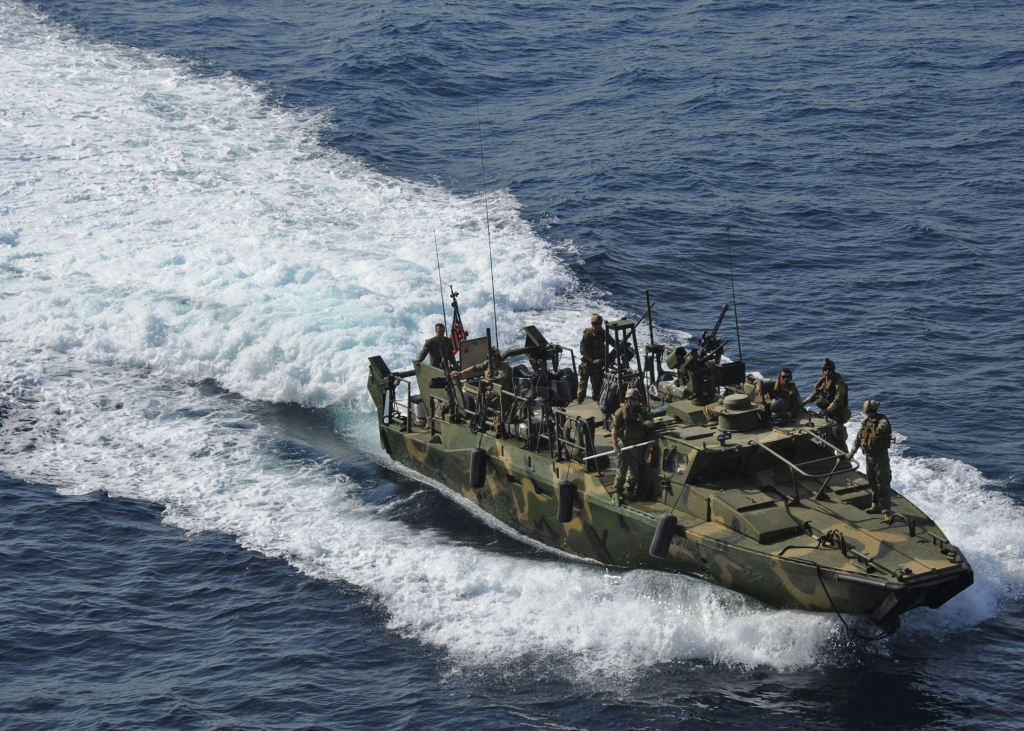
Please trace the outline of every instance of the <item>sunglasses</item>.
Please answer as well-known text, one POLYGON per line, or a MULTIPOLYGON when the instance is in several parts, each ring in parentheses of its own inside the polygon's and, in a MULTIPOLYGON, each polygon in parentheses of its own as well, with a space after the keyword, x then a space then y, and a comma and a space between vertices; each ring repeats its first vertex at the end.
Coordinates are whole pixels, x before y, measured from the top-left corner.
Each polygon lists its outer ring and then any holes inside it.
POLYGON ((780 374, 779 378, 783 380, 791 380, 792 376, 788 374, 780 374))

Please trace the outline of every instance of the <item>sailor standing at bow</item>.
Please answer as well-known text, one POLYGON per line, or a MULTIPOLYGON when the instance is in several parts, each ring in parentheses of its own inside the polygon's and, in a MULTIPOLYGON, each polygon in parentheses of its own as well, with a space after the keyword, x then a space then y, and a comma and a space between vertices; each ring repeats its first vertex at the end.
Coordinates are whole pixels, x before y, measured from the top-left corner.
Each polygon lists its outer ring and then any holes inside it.
POLYGON ((866 473, 872 493, 872 506, 864 511, 871 514, 882 513, 882 520, 888 524, 892 519, 890 489, 892 478, 889 457, 889 450, 892 440, 891 424, 885 415, 878 412, 880 404, 875 398, 865 401, 863 407, 865 418, 855 439, 851 451, 845 455, 847 459, 852 459, 858 449, 863 449, 866 459, 866 473))

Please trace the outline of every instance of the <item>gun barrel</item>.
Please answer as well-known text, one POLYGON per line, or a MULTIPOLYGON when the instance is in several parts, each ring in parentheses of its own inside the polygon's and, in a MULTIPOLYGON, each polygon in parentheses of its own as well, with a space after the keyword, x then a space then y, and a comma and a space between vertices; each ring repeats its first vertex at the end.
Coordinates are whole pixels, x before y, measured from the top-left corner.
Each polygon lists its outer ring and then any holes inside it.
POLYGON ((723 322, 727 312, 729 308, 729 304, 727 303, 723 305, 722 310, 710 335, 711 338, 715 338, 723 322))

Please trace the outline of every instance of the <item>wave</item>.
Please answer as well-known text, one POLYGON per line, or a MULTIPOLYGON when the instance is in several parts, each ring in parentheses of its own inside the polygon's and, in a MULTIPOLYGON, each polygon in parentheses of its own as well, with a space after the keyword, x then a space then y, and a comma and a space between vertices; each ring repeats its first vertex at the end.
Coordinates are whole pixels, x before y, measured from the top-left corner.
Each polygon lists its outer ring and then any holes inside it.
MULTIPOLYGON (((18 6, 4 4, 0 22, 0 61, 6 70, 0 100, 5 112, 0 154, 6 173, 0 193, 4 213, 0 241, 0 337, 20 349, 46 348, 98 362, 147 367, 169 376, 193 380, 211 378, 245 397, 318 406, 354 400, 365 407, 365 357, 378 353, 390 360, 410 360, 442 315, 436 260, 440 257, 443 280, 460 291, 465 323, 473 335, 491 325, 491 289, 484 195, 458 196, 438 186, 380 175, 357 160, 319 144, 324 122, 316 114, 273 107, 255 87, 231 76, 201 76, 170 60, 76 38, 38 20, 18 6)), ((505 191, 488 194, 500 340, 506 346, 527 319, 564 338, 579 329, 593 305, 571 303, 576 280, 518 214, 519 203, 505 191)))

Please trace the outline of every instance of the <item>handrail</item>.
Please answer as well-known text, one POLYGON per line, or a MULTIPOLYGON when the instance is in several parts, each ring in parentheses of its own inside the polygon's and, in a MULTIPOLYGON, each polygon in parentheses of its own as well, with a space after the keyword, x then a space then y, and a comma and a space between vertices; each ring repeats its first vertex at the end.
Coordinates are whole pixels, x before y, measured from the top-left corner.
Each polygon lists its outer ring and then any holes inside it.
MULTIPOLYGON (((762 443, 756 440, 749 440, 747 445, 755 445, 760 447, 771 454, 786 465, 797 472, 804 477, 811 478, 819 478, 824 476, 819 474, 810 474, 803 471, 796 465, 762 443)), ((849 460, 852 464, 850 469, 855 470, 860 467, 859 462, 852 458, 849 460)), ((835 451, 845 457, 845 453, 836 449, 835 451)))
MULTIPOLYGON (((755 445, 763 449, 790 468, 794 495, 791 505, 800 506, 800 496, 796 478, 796 473, 810 479, 820 478, 823 475, 811 475, 802 470, 802 469, 762 443, 756 440, 749 440, 747 445, 755 445)), ((813 495, 814 499, 819 500, 823 497, 824 489, 828 482, 835 473, 840 461, 838 460, 835 468, 826 476, 822 483, 822 487, 813 495)), ((854 465, 849 469, 854 470, 860 465, 854 459, 849 460, 854 465)), ((846 453, 841 453, 844 457, 846 453)))
MULTIPOLYGON (((806 435, 811 437, 820 444, 830 448, 838 455, 845 457, 846 453, 824 439, 821 435, 814 431, 809 429, 799 429, 796 433, 806 435)), ((857 462, 851 458, 850 462, 857 462)), ((859 468, 859 463, 856 464, 859 468)))

